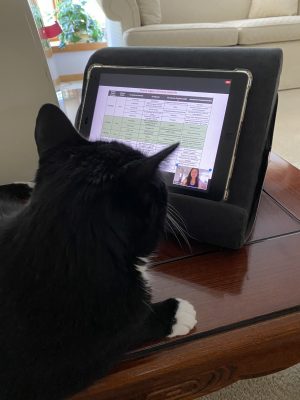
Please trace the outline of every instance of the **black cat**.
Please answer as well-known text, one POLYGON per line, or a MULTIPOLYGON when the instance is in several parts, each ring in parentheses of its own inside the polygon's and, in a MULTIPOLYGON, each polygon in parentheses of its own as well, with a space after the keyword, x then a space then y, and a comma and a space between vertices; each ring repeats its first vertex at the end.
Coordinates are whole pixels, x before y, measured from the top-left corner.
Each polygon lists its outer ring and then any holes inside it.
POLYGON ((9 216, 18 212, 22 209, 29 199, 32 192, 32 188, 33 184, 16 183, 12 184, 4 185, 0 186, 0 230, 1 228, 1 221, 4 217, 9 216))
POLYGON ((150 158, 123 144, 115 142, 88 142, 79 135, 62 112, 54 105, 44 105, 38 115, 35 136, 40 159, 35 188, 27 205, 14 204, 12 216, 3 211, 0 223, 0 400, 54 400, 63 399, 83 389, 105 374, 127 350, 146 341, 188 333, 196 324, 194 308, 186 301, 172 298, 152 305, 149 285, 146 279, 147 256, 153 251, 164 228, 167 206, 167 191, 157 167, 178 145, 172 145, 150 158))

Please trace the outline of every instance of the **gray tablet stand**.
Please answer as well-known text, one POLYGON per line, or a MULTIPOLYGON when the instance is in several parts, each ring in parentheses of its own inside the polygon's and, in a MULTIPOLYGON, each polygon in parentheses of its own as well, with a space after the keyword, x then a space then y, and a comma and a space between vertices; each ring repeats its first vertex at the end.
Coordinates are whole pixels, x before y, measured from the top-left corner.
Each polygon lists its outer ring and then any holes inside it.
POLYGON ((268 157, 271 147, 277 104, 277 92, 282 62, 282 53, 281 49, 233 48, 159 48, 124 47, 120 48, 109 48, 97 51, 92 55, 86 67, 83 91, 85 87, 87 70, 90 65, 95 63, 111 65, 171 67, 182 68, 219 69, 232 70, 236 68, 250 69, 253 76, 253 82, 249 97, 237 152, 236 160, 230 185, 230 193, 227 201, 213 201, 180 194, 170 194, 170 201, 180 213, 184 219, 190 236, 202 242, 230 248, 239 248, 245 243, 251 232, 254 223, 268 161, 268 157))

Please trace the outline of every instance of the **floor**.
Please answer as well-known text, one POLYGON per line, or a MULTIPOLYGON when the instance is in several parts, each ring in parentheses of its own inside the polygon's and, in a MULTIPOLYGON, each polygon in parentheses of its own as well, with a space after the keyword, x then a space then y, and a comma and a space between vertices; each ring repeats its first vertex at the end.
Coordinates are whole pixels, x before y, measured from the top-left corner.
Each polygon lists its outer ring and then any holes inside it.
MULTIPOLYGON (((300 169, 300 89, 279 91, 279 102, 273 141, 273 151, 288 161, 295 166, 300 169)), ((78 109, 81 99, 81 92, 82 82, 71 82, 62 85, 59 95, 60 103, 61 107, 65 112, 74 124, 77 109, 78 109)))
POLYGON ((75 82, 62 83, 60 86, 60 91, 57 92, 57 95, 59 102, 60 107, 65 113, 72 122, 74 124, 77 111, 81 101, 82 81, 73 81, 75 82))
POLYGON ((300 364, 295 366, 274 374, 259 378, 240 381, 228 387, 210 395, 199 398, 198 400, 300 400, 300 364))

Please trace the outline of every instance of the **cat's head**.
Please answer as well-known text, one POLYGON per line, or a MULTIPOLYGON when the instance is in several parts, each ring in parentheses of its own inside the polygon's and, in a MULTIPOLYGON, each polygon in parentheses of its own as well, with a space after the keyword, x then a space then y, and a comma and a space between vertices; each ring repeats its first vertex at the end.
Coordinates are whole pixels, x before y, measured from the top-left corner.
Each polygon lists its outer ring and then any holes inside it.
POLYGON ((40 159, 38 171, 36 177, 36 187, 32 200, 35 205, 49 211, 53 218, 59 218, 72 225, 75 231, 84 225, 100 231, 108 239, 132 247, 131 251, 138 256, 148 255, 154 248, 164 227, 167 205, 167 191, 158 169, 161 162, 174 151, 178 144, 171 145, 151 157, 146 157, 140 152, 119 142, 90 142, 81 137, 61 110, 54 105, 46 104, 41 109, 37 118, 35 133, 35 138, 40 159))

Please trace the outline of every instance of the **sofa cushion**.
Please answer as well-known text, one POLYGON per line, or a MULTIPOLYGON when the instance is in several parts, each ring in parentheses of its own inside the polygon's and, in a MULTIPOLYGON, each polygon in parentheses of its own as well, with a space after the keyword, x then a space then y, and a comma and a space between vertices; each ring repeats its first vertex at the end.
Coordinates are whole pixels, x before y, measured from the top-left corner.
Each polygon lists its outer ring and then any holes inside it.
POLYGON ((227 46, 236 45, 238 41, 238 30, 233 27, 226 27, 216 23, 196 23, 194 24, 172 24, 150 25, 142 27, 130 29, 124 33, 124 39, 126 44, 130 46, 180 46, 184 47, 217 46, 227 46))
POLYGON ((250 20, 228 21, 222 23, 222 26, 234 27, 238 29, 238 44, 245 45, 251 45, 269 43, 291 41, 300 39, 300 16, 288 16, 284 17, 261 18, 250 20))
POLYGON ((141 19, 142 26, 143 25, 147 25, 158 24, 161 22, 161 15, 160 0, 136 0, 139 8, 141 19))
POLYGON ((298 0, 252 0, 248 18, 251 19, 282 16, 287 16, 296 15, 298 10, 298 0))
POLYGON ((236 20, 245 19, 248 17, 251 1, 252 0, 172 0, 160 0, 161 6, 162 19, 161 23, 165 24, 169 24, 173 23, 177 24, 182 23, 210 23, 231 20, 236 20))

